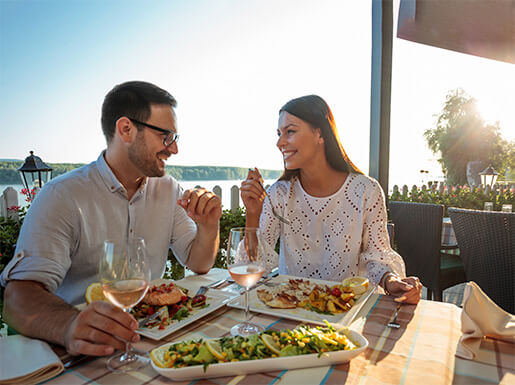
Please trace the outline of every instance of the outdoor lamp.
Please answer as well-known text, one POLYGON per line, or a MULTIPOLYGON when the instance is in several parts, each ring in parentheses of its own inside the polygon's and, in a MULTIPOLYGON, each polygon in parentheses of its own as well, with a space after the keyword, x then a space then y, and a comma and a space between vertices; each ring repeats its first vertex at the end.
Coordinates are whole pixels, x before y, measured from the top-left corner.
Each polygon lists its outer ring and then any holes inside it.
POLYGON ((33 151, 30 151, 30 155, 26 158, 24 163, 18 170, 20 173, 23 183, 25 187, 29 192, 36 187, 41 188, 44 183, 48 182, 51 178, 51 173, 53 169, 43 162, 40 157, 33 155, 33 151))
POLYGON ((489 185, 493 187, 496 181, 499 174, 491 165, 486 168, 486 169, 479 173, 481 180, 481 184, 485 186, 489 185))

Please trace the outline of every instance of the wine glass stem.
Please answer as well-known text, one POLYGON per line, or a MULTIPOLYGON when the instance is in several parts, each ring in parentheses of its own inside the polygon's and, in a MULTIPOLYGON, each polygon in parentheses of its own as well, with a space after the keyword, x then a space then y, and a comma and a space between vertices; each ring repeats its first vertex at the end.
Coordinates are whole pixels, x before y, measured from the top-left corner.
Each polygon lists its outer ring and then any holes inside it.
POLYGON ((245 287, 245 320, 248 324, 249 318, 249 311, 248 294, 248 289, 249 288, 245 287))
MULTIPOLYGON (((132 346, 130 342, 131 341, 126 340, 125 343, 125 353, 122 355, 121 360, 125 360, 132 359, 133 356, 132 351, 132 346)), ((123 311, 127 313, 131 312, 130 311, 130 308, 124 308, 123 311)))

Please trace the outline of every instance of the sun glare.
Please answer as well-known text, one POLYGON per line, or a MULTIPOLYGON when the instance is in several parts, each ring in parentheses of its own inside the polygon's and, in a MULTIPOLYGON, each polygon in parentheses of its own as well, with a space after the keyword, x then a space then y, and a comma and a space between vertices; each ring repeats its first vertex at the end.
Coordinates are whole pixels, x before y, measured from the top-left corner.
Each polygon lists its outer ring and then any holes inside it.
POLYGON ((510 104, 512 104, 509 97, 502 96, 494 98, 490 97, 477 97, 477 107, 482 118, 488 123, 494 123, 498 121, 501 129, 501 134, 504 139, 511 140, 515 140, 515 111, 510 104))

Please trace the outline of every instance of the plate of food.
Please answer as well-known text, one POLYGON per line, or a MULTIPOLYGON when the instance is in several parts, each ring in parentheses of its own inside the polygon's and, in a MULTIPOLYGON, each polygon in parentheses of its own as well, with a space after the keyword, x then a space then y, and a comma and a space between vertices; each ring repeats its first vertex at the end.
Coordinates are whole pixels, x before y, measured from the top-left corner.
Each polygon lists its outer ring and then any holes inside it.
MULTIPOLYGON (((218 309, 234 298, 234 294, 212 289, 204 295, 195 296, 194 294, 199 288, 198 284, 193 283, 183 280, 177 282, 165 279, 158 279, 152 281, 146 294, 142 301, 130 311, 139 322, 158 311, 160 315, 137 330, 139 334, 155 340, 159 340, 187 325, 218 309)), ((88 303, 92 300, 106 300, 99 283, 90 285, 86 293, 86 298, 88 303)))
MULTIPOLYGON (((302 278, 286 275, 279 275, 268 282, 249 292, 249 306, 251 311, 307 322, 324 325, 325 321, 341 326, 348 326, 354 319, 361 308, 366 302, 374 291, 375 287, 369 283, 368 279, 361 277, 348 278, 341 283, 323 280, 302 278)), ((241 296, 229 302, 228 306, 243 309, 244 300, 241 296)))
POLYGON ((346 362, 363 352, 368 345, 367 339, 357 332, 347 328, 337 330, 329 324, 324 327, 308 327, 302 325, 293 330, 274 331, 270 330, 247 337, 224 337, 217 339, 202 339, 168 343, 152 350, 150 354, 153 368, 162 375, 176 381, 184 381, 205 378, 240 375, 252 373, 323 366, 346 362))

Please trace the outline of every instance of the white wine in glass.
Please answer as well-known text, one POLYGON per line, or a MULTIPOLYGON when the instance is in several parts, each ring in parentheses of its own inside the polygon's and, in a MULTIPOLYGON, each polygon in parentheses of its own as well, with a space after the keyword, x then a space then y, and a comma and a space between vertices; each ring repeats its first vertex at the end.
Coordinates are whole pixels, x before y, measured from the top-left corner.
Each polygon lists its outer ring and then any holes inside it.
POLYGON ((260 237, 260 233, 258 228, 242 228, 232 228, 229 234, 227 254, 227 265, 230 275, 237 283, 245 288, 244 306, 245 308, 245 322, 236 325, 231 328, 231 334, 234 336, 247 336, 261 332, 263 328, 249 322, 248 288, 257 283, 265 271, 263 247, 260 237))
MULTIPOLYGON (((102 288, 105 295, 112 304, 127 312, 142 300, 148 290, 151 273, 149 262, 147 258, 145 242, 142 238, 134 238, 120 241, 108 240, 104 242, 104 252, 100 262, 99 272, 102 288)), ((126 350, 110 357, 107 363, 109 369, 116 372, 125 372, 137 370, 149 364, 150 360, 148 353, 133 350, 130 343, 126 340, 126 350)))

